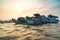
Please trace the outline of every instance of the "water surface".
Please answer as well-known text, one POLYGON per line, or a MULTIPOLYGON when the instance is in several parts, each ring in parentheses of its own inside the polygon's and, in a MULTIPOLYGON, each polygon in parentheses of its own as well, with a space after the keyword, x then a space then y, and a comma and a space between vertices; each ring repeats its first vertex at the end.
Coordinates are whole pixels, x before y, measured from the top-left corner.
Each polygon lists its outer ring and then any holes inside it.
POLYGON ((14 25, 14 23, 3 23, 5 24, 0 24, 0 40, 60 40, 60 23, 54 24, 45 24, 36 26, 26 25, 18 24, 20 25, 14 25))

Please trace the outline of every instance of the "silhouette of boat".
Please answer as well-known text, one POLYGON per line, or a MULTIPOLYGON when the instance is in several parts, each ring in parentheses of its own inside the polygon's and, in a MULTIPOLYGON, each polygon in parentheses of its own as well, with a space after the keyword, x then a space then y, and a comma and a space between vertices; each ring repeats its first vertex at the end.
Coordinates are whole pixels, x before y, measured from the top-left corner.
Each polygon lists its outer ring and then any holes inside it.
POLYGON ((39 15, 41 14, 37 13, 32 15, 34 15, 34 17, 29 17, 27 16, 26 18, 22 17, 19 17, 17 20, 13 19, 12 19, 14 23, 15 21, 15 24, 21 24, 25 23, 31 25, 36 25, 49 23, 58 23, 58 16, 56 16, 49 14, 48 17, 47 17, 43 15, 39 15))

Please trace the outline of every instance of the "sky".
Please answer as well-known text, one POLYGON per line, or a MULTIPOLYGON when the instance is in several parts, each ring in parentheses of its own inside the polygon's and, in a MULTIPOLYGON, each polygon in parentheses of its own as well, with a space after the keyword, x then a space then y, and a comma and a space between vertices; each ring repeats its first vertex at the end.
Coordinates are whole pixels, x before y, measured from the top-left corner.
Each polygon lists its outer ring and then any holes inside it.
POLYGON ((35 13, 40 13, 41 15, 45 15, 52 14, 58 16, 60 19, 60 0, 0 0, 0 20, 8 20, 13 18, 17 18, 22 16, 23 17, 27 16, 31 16, 35 13))

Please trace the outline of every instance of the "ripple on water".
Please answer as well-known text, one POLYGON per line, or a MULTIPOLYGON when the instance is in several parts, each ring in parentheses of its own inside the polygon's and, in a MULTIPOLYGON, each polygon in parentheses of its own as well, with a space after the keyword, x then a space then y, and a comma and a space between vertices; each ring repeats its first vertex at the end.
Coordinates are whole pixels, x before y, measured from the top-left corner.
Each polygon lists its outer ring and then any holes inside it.
POLYGON ((34 39, 34 40, 60 40, 60 24, 46 24, 46 25, 42 25, 42 26, 31 26, 29 25, 28 27, 27 25, 15 25, 13 23, 4 23, 4 24, 0 24, 0 39, 4 38, 5 39, 5 38, 8 39, 9 38, 14 40, 16 39, 17 40, 16 36, 18 36, 19 38, 21 37, 21 38, 23 38, 23 40, 33 40, 34 39), (28 35, 30 35, 29 37, 28 35), (25 37, 24 39, 23 37, 25 37), (13 35, 15 35, 13 36, 13 35), (4 37, 4 36, 6 36, 4 37), (1 37, 3 37, 1 38, 1 37), (18 34, 17 34, 18 33, 18 34), (10 36, 9 36, 10 35, 10 36), (19 35, 19 36, 18 35, 19 35), (7 37, 8 36, 8 37, 7 37), (12 37, 11 36, 12 36, 12 37), (15 37, 14 37, 15 36, 15 37), (33 37, 33 38, 32 38, 33 37), (14 39, 15 38, 15 39, 14 39))

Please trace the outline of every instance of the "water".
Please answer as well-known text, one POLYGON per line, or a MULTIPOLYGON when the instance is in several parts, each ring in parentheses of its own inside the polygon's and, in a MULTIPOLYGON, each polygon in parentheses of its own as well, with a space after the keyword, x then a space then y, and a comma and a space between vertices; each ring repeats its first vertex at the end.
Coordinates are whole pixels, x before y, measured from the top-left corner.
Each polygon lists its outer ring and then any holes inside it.
POLYGON ((5 24, 0 24, 0 40, 60 40, 60 23, 54 24, 45 24, 36 26, 26 25, 18 24, 20 25, 14 25, 14 23, 3 23, 5 24))

